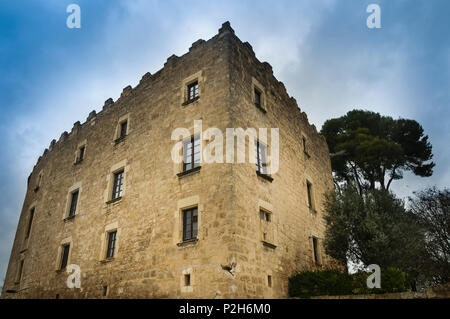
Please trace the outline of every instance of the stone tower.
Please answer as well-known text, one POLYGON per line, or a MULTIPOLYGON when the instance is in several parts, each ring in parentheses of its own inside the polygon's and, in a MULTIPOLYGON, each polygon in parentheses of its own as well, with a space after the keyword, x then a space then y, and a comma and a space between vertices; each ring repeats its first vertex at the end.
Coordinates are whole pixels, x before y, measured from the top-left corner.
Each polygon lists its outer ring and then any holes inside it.
POLYGON ((239 40, 227 21, 213 38, 194 42, 188 52, 180 57, 171 55, 161 70, 154 74, 146 73, 136 87, 126 86, 117 102, 108 98, 99 114, 92 110, 84 123, 76 122, 70 132, 64 132, 58 141, 53 140, 38 160, 30 176, 2 293, 2 298, 112 298, 121 297, 146 298, 287 298, 288 277, 299 270, 326 267, 333 261, 325 255, 322 246, 325 226, 323 220, 323 194, 333 187, 328 147, 325 140, 300 110, 294 98, 289 97, 283 84, 275 78, 270 65, 257 59, 250 44, 239 40), (269 137, 265 144, 250 134, 245 138, 245 150, 253 149, 259 159, 237 163, 236 158, 241 150, 236 140, 231 162, 225 160, 225 145, 223 152, 224 162, 207 163, 198 159, 212 141, 219 141, 219 137, 204 134, 208 128, 218 128, 226 137, 227 128, 242 128, 248 134, 248 128, 279 128, 279 169, 268 174, 261 158, 274 152, 269 137), (67 284, 68 270, 75 275, 78 266, 82 288, 69 288, 67 284), (177 128, 185 128, 192 137, 179 137, 173 132, 177 128), (203 135, 199 138, 193 122, 201 120, 203 135), (172 153, 184 157, 184 164, 173 161, 172 153), (176 143, 182 146, 174 152, 176 143))

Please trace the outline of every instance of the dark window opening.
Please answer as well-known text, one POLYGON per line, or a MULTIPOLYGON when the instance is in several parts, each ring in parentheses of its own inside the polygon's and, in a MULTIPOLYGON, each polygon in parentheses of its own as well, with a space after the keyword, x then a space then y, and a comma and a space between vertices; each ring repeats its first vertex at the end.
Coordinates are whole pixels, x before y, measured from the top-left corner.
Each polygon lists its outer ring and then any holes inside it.
POLYGON ((313 242, 313 248, 314 260, 316 264, 319 264, 318 246, 318 239, 315 237, 312 238, 313 242))
POLYGON ((272 287, 272 277, 273 276, 269 275, 267 277, 268 282, 267 280, 268 286, 268 287, 272 287))
POLYGON ((261 107, 261 92, 255 88, 254 92, 255 104, 256 105, 259 107, 261 107))
POLYGON ((107 249, 106 258, 113 258, 115 254, 116 239, 117 231, 113 231, 108 233, 108 244, 107 249))
POLYGON ((83 147, 80 147, 79 151, 78 162, 79 162, 83 161, 84 157, 85 150, 85 146, 81 146, 83 147))
POLYGON ((188 101, 191 101, 195 99, 199 96, 198 85, 198 81, 196 81, 188 85, 188 101))
POLYGON ((306 138, 304 137, 302 137, 302 141, 303 149, 304 153, 307 153, 306 140, 306 138))
POLYGON ((185 286, 189 286, 191 285, 191 281, 190 274, 185 274, 184 277, 184 284, 185 286))
POLYGON ((114 176, 113 188, 112 195, 112 199, 117 199, 122 197, 123 189, 123 182, 124 176, 124 172, 122 169, 122 171, 115 173, 114 176))
POLYGON ((271 221, 271 213, 267 212, 263 210, 260 210, 260 219, 269 222, 271 221))
POLYGON ((16 281, 20 282, 22 278, 23 268, 24 264, 24 260, 21 260, 19 265, 18 280, 16 281))
POLYGON ((27 229, 26 233, 26 237, 27 239, 30 235, 31 230, 34 216, 35 208, 32 208, 30 212, 30 213, 27 229))
POLYGON ((310 209, 313 209, 312 192, 312 185, 311 183, 307 181, 307 191, 308 201, 308 205, 310 209))
POLYGON ((189 209, 183 210, 183 241, 191 240, 197 238, 198 226, 198 211, 197 207, 189 209))
POLYGON ((195 168, 200 166, 201 145, 200 141, 201 142, 199 137, 192 137, 189 139, 184 141, 183 144, 183 171, 187 171, 195 168))
POLYGON ((119 139, 122 139, 126 137, 127 133, 127 121, 125 121, 120 124, 120 134, 119 139))
POLYGON ((71 196, 71 201, 69 213, 68 217, 72 217, 75 216, 77 208, 77 204, 79 193, 78 189, 77 191, 73 192, 71 196))
POLYGON ((70 244, 67 244, 62 246, 61 261, 60 266, 60 270, 62 270, 66 268, 68 261, 69 254, 70 250, 70 244))
POLYGON ((108 286, 103 286, 103 296, 107 296, 108 290, 108 286))
POLYGON ((267 147, 265 144, 261 143, 257 140, 255 142, 255 152, 256 170, 261 174, 267 174, 267 147))

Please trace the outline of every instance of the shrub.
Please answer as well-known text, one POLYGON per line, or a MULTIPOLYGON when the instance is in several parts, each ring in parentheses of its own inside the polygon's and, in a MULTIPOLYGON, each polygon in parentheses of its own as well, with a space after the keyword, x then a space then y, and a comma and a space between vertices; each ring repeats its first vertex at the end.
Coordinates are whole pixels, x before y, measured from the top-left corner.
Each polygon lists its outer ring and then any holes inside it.
POLYGON ((289 296, 296 297, 308 298, 312 296, 329 295, 340 295, 363 294, 401 292, 406 291, 406 277, 404 272, 395 268, 386 268, 381 270, 381 288, 368 289, 367 284, 367 277, 371 274, 367 272, 359 272, 351 275, 335 270, 309 271, 300 272, 289 278, 289 296))

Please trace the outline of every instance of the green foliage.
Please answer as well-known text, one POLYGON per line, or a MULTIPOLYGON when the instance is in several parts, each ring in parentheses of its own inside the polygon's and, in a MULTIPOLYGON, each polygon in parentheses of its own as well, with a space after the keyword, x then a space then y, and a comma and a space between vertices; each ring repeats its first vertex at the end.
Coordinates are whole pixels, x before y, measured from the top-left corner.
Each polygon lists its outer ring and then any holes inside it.
POLYGON ((406 277, 405 273, 398 269, 394 268, 381 269, 381 288, 368 289, 367 284, 367 279, 370 273, 366 272, 360 272, 350 275, 336 270, 308 271, 300 272, 289 278, 289 295, 292 297, 308 298, 314 296, 333 296, 342 295, 384 293, 402 292, 406 291, 406 277))
POLYGON ((407 272, 417 268, 425 251, 425 245, 423 233, 414 216, 409 212, 405 210, 403 202, 387 191, 374 189, 366 192, 361 196, 354 187, 348 186, 341 191, 329 194, 325 202, 325 216, 326 228, 324 244, 326 253, 346 265, 348 259, 357 264, 361 262, 365 265, 376 264, 383 268, 394 267, 401 269, 407 272))
POLYGON ((403 178, 403 171, 410 171, 419 176, 431 176, 434 163, 429 161, 432 157, 432 147, 428 140, 428 136, 424 136, 422 126, 414 120, 401 119, 395 120, 390 117, 382 116, 378 113, 360 110, 354 110, 349 112, 344 116, 326 121, 322 127, 321 134, 325 136, 330 150, 332 167, 337 182, 353 183, 358 186, 360 194, 363 190, 374 189, 378 182, 382 189, 388 189, 392 181, 403 178))

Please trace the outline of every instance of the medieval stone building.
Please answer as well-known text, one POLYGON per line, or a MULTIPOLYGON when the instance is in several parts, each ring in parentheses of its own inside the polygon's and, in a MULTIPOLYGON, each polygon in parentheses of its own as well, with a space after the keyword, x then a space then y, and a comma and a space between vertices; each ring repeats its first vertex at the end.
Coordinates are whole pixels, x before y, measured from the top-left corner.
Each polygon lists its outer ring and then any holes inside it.
POLYGON ((76 122, 70 132, 64 132, 58 141, 54 140, 39 159, 29 178, 27 191, 15 238, 2 294, 3 298, 279 298, 287 297, 288 277, 299 270, 326 267, 332 260, 325 255, 322 245, 325 226, 323 220, 323 194, 333 187, 328 147, 325 140, 300 110, 294 98, 289 97, 283 84, 275 78, 270 65, 257 59, 250 44, 240 42, 228 22, 223 24, 217 35, 207 41, 197 40, 185 55, 169 57, 163 68, 155 74, 146 73, 136 87, 126 87, 117 101, 108 99, 99 113, 92 111, 84 123, 76 122), (261 158, 272 153, 269 137, 266 144, 249 135, 244 145, 248 149, 254 148, 257 160, 240 163, 226 161, 209 163, 200 161, 200 154, 212 140, 208 137, 197 138, 194 131, 194 120, 201 120, 203 129, 216 128, 225 133, 227 128, 279 128, 279 169, 269 174, 261 158), (75 275, 78 269, 69 265, 78 265, 80 273, 81 288, 69 288, 67 267, 75 275), (175 128, 185 128, 193 135, 189 138, 172 138, 175 128), (178 139, 183 163, 176 163, 171 156, 178 139))

